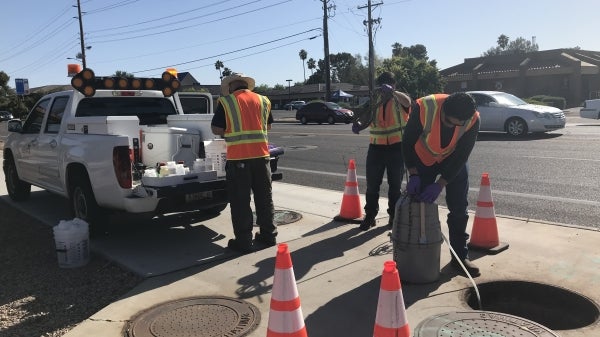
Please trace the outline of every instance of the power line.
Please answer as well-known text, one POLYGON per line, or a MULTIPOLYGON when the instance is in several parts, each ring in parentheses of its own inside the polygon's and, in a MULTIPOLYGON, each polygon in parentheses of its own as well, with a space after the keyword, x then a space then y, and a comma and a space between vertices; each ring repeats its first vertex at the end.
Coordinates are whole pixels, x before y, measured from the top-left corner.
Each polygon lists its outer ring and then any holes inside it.
POLYGON ((211 20, 197 24, 166 30, 154 33, 145 34, 124 38, 108 40, 93 41, 94 44, 120 41, 143 37, 153 36, 172 32, 190 28, 208 24, 221 21, 227 19, 229 19, 247 14, 255 12, 276 6, 280 5, 286 2, 290 2, 292 0, 287 0, 282 2, 262 7, 244 12, 223 17, 217 19, 211 20))
POLYGON ((286 39, 320 29, 318 28, 315 28, 298 33, 290 35, 280 38, 266 42, 242 48, 235 50, 214 55, 197 59, 168 65, 154 68, 147 69, 143 70, 133 71, 133 73, 152 71, 186 64, 197 62, 226 55, 254 48, 286 39))

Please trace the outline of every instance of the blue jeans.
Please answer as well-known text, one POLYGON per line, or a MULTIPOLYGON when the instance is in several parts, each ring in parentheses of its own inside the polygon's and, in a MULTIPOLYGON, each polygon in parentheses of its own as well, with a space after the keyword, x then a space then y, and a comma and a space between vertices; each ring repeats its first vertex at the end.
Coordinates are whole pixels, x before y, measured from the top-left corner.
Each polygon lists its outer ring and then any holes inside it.
MULTIPOLYGON (((461 260, 468 257, 468 251, 467 242, 469 235, 466 230, 469 217, 467 212, 469 183, 468 180, 468 166, 465 164, 456 177, 449 183, 445 186, 446 194, 445 199, 449 213, 447 219, 447 223, 449 231, 449 238, 450 244, 461 260)), ((436 177, 440 174, 440 167, 436 164, 428 167, 419 162, 417 166, 421 181, 421 190, 436 181, 436 177)))
POLYGON ((366 203, 364 208, 367 215, 375 217, 379 210, 379 204, 378 202, 380 190, 380 185, 382 184, 384 172, 387 172, 388 190, 388 207, 387 212, 390 218, 389 221, 392 223, 395 211, 395 206, 401 194, 401 186, 404 169, 404 164, 402 154, 401 142, 390 145, 376 145, 370 144, 368 149, 366 163, 366 170, 367 188, 365 193, 366 203))

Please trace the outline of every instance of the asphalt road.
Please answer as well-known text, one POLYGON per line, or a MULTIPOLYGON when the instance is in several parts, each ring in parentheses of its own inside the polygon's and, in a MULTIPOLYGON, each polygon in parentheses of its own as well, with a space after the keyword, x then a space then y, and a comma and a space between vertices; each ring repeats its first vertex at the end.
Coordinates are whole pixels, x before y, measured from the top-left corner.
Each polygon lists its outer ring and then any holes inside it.
MULTIPOLYGON (((481 133, 469 162, 471 187, 469 195, 470 209, 475 211, 481 174, 487 172, 490 176, 496 214, 547 222, 554 222, 600 228, 600 124, 600 120, 580 119, 576 110, 568 112, 566 128, 558 131, 516 139, 500 133, 481 133)), ((318 124, 301 125, 293 121, 276 124, 270 132, 270 142, 285 148, 285 155, 280 158, 279 166, 284 175, 284 182, 343 191, 348 162, 352 158, 356 159, 360 193, 364 193, 366 186, 364 166, 368 144, 368 132, 363 132, 359 135, 352 134, 349 125, 339 124, 334 125, 318 124)), ((274 111, 275 119, 293 116, 290 112, 274 111)), ((385 182, 381 192, 387 194, 385 182)))
MULTIPOLYGON (((475 210, 481 174, 487 172, 490 176, 496 214, 540 221, 562 223, 590 227, 600 228, 600 120, 581 119, 576 110, 567 114, 567 127, 561 130, 539 135, 533 135, 520 139, 515 139, 499 133, 481 133, 469 162, 471 187, 469 195, 470 210, 475 210)), ((274 117, 279 120, 270 132, 270 141, 286 150, 279 162, 279 169, 284 175, 284 182, 329 189, 343 191, 349 159, 356 159, 359 182, 359 191, 363 194, 366 187, 364 164, 368 145, 368 132, 363 132, 359 135, 352 134, 349 125, 342 124, 330 125, 301 125, 293 119, 294 111, 274 110, 274 117)), ((0 124, 0 138, 4 133, 5 123, 0 124)), ((388 194, 385 181, 382 187, 382 195, 388 194)), ((439 201, 443 206, 444 202, 441 197, 439 201)))

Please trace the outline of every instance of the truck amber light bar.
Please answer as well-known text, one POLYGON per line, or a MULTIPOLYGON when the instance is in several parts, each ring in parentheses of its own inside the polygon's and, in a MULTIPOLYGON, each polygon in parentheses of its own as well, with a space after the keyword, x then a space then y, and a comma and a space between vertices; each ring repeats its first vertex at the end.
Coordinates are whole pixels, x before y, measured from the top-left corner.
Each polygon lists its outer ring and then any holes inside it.
POLYGON ((180 87, 180 83, 176 76, 172 72, 165 71, 160 78, 135 78, 113 77, 96 77, 93 71, 89 68, 85 68, 74 76, 71 81, 73 88, 88 97, 93 96, 97 90, 105 89, 110 90, 158 90, 162 91, 165 97, 172 96, 180 87))

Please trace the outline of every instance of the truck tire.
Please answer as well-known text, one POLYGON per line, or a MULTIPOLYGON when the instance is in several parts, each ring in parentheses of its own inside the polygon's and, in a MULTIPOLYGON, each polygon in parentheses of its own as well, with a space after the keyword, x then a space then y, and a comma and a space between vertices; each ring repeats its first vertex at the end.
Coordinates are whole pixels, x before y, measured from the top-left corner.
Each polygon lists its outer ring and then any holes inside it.
POLYGON ((5 182, 9 196, 14 201, 24 201, 28 199, 30 195, 31 189, 31 184, 23 181, 19 178, 14 159, 11 154, 6 154, 6 158, 4 158, 4 164, 5 182))
POLYGON ((85 221, 91 226, 90 233, 98 233, 100 229, 106 227, 107 216, 102 208, 98 206, 90 184, 88 175, 84 172, 76 172, 70 180, 69 189, 69 198, 72 215, 85 221))
POLYGON ((216 206, 209 208, 203 210, 204 213, 211 214, 217 214, 221 213, 227 206, 229 204, 227 203, 225 204, 224 204, 216 206))

